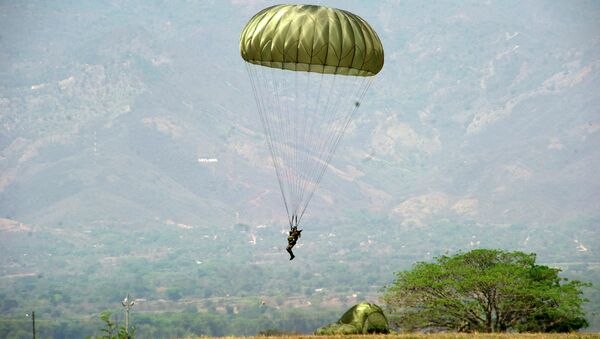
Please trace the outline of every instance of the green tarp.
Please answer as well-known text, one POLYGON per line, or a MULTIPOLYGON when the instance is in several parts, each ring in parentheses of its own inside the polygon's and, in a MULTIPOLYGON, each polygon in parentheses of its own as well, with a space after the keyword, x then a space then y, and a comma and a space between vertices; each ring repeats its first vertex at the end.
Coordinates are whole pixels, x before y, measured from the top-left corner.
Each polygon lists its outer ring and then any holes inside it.
POLYGON ((387 320, 381 308, 375 304, 363 302, 353 306, 347 311, 342 316, 337 322, 320 328, 316 330, 315 334, 320 335, 338 335, 357 334, 380 333, 389 333, 389 328, 387 320))

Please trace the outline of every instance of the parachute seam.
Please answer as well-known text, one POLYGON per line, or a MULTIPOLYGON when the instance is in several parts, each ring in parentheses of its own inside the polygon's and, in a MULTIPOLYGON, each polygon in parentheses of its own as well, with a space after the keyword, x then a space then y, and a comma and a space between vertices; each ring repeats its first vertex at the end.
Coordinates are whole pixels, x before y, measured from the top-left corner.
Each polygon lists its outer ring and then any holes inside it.
POLYGON ((338 25, 338 29, 340 37, 339 41, 340 41, 339 51, 339 55, 335 53, 338 58, 338 62, 336 68, 336 72, 337 74, 337 70, 340 66, 342 59, 343 50, 344 44, 344 34, 342 28, 340 17, 340 14, 336 11, 334 11, 335 16, 339 19, 336 22, 337 27, 338 25))
POLYGON ((367 61, 370 65, 374 55, 373 50, 374 52, 374 46, 372 36, 370 29, 365 25, 364 25, 366 29, 367 29, 369 34, 365 34, 366 33, 361 30, 361 34, 363 37, 365 45, 364 48, 364 54, 361 66, 361 68, 364 68, 367 61), (369 40, 372 47, 370 53, 367 53, 367 35, 369 40))
MULTIPOLYGON (((323 63, 323 65, 327 65, 329 51, 330 49, 330 39, 329 39, 331 35, 331 22, 330 17, 331 16, 327 15, 327 48, 325 56, 323 63)), ((326 9, 327 12, 330 9, 326 9)))
POLYGON ((354 59, 356 55, 357 44, 356 43, 356 35, 354 31, 355 29, 355 27, 352 22, 348 19, 347 14, 348 13, 344 13, 347 21, 351 28, 352 35, 352 39, 354 42, 354 47, 352 50, 353 54, 350 63, 350 67, 353 67, 354 59))
MULTIPOLYGON (((259 46, 263 45, 262 42, 263 34, 264 32, 263 31, 259 31, 258 33, 259 33, 257 37, 258 38, 259 46)), ((253 38, 256 34, 257 35, 257 31, 260 21, 266 16, 267 12, 265 12, 264 16, 259 21, 256 26, 253 32, 253 38)), ((265 27, 273 20, 274 16, 270 16, 264 26, 265 27)), ((259 48, 260 51, 262 51, 262 48, 259 48)), ((271 53, 271 60, 272 58, 272 51, 271 53)), ((262 60, 262 56, 261 54, 261 58, 262 60)), ((277 23, 276 26, 277 28, 277 23)))
MULTIPOLYGON (((363 44, 361 51, 362 53, 362 62, 360 68, 360 69, 364 69, 364 65, 367 58, 367 46, 366 39, 367 39, 362 28, 358 30, 362 38, 363 44)), ((356 21, 357 21, 360 23, 362 23, 362 19, 361 21, 358 17, 354 16, 356 21)), ((356 44, 354 46, 358 48, 356 44)))
MULTIPOLYGON (((288 34, 291 28, 293 20, 289 19, 291 20, 288 20, 287 19, 288 23, 283 36, 285 37, 283 40, 283 44, 282 49, 283 47, 282 60, 282 70, 283 68, 283 64, 285 64, 286 63, 287 51, 286 45, 288 44, 288 38, 289 40, 288 34)), ((297 64, 297 60, 293 62, 297 64)), ((282 18, 283 20, 283 15, 282 18)))

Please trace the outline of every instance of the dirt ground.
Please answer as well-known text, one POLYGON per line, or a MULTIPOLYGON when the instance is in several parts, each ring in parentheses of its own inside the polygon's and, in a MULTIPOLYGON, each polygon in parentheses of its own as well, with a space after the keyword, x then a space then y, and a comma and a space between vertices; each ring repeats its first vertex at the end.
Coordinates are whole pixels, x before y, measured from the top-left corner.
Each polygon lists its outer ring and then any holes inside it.
MULTIPOLYGON (((400 334, 378 335, 358 335, 336 336, 295 335, 277 336, 236 337, 223 337, 218 339, 289 339, 293 338, 304 339, 366 339, 421 339, 425 338, 440 339, 490 339, 512 339, 517 338, 538 339, 560 339, 564 338, 571 339, 579 338, 584 339, 600 339, 600 333, 583 333, 561 334, 536 333, 526 334, 496 334, 476 333, 472 334, 454 333, 438 333, 434 334, 400 334)), ((199 337, 196 339, 209 339, 212 337, 199 337)))

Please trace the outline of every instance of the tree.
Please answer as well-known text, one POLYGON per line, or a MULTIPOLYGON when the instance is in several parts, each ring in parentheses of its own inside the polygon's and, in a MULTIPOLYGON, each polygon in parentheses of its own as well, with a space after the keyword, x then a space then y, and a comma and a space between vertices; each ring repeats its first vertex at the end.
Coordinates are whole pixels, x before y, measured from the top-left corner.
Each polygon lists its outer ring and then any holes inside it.
POLYGON ((175 287, 171 287, 166 290, 166 295, 170 300, 175 301, 179 300, 182 297, 180 288, 175 287))
POLYGON ((410 271, 396 272, 396 279, 392 285, 386 287, 383 299, 390 313, 390 320, 392 324, 408 331, 421 330, 428 331, 497 332, 515 331, 524 332, 568 332, 577 330, 588 325, 581 306, 587 300, 582 297, 582 288, 591 284, 578 281, 570 281, 557 275, 561 270, 535 264, 536 255, 519 252, 507 252, 500 250, 477 249, 466 253, 461 252, 453 256, 439 256, 434 263, 418 262, 410 271))
POLYGON ((129 332, 122 326, 118 327, 115 323, 110 320, 111 315, 111 311, 105 311, 100 314, 100 319, 104 322, 104 326, 101 330, 104 334, 100 337, 106 339, 130 339, 135 337, 135 326, 129 332))

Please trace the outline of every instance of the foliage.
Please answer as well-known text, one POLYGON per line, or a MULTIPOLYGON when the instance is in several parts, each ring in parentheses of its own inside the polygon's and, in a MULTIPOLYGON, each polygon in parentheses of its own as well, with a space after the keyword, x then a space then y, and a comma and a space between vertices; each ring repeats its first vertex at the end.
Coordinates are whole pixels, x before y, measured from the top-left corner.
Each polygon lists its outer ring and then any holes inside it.
POLYGON ((343 233, 339 224, 315 223, 306 228, 307 236, 301 250, 300 264, 288 267, 284 247, 286 243, 277 226, 260 227, 252 226, 250 230, 220 227, 172 228, 156 225, 117 227, 113 225, 63 225, 67 233, 58 233, 46 227, 38 227, 31 237, 22 232, 3 232, 0 243, 5 274, 0 290, 0 339, 30 327, 23 315, 35 308, 37 333, 44 338, 82 338, 93 333, 97 335, 102 324, 97 314, 103 310, 119 306, 125 292, 129 291, 144 300, 137 303, 135 321, 137 337, 252 335, 269 328, 310 333, 320 326, 336 321, 341 313, 360 298, 375 300, 382 287, 395 279, 393 271, 408 270, 414 262, 431 260, 432 256, 467 248, 474 238, 480 240, 482 246, 536 252, 545 265, 562 268, 561 276, 594 283, 594 287, 584 289, 589 302, 584 305, 590 331, 600 331, 600 291, 595 287, 600 280, 600 265, 597 261, 600 233, 596 232, 600 219, 586 220, 586 228, 577 224, 550 225, 556 232, 547 232, 540 226, 510 226, 511 237, 503 237, 508 229, 486 225, 441 222, 423 229, 394 227, 394 221, 361 211, 349 212, 343 233), (574 251, 573 237, 585 240, 588 252, 574 251), (182 325, 183 311, 189 307, 199 313, 182 325), (180 300, 170 300, 168 294, 172 288, 181 294, 180 300), (385 246, 387 239, 399 239, 396 247, 385 246), (44 275, 17 275, 29 269, 44 275), (235 307, 240 313, 226 314, 227 306, 235 307), (55 294, 62 295, 56 305, 50 302, 55 294), (528 245, 521 245, 516 239, 524 240, 531 234, 528 245), (124 254, 126 245, 136 249, 130 254, 124 254), (257 239, 255 246, 248 241, 253 233, 257 239), (259 306, 261 300, 266 300, 266 306, 259 306))
MULTIPOLYGON (((327 322, 334 321, 340 309, 322 308, 313 308, 307 309, 266 307, 264 311, 246 306, 239 309, 239 313, 230 315, 216 312, 135 312, 135 336, 143 338, 159 338, 208 336, 221 337, 233 334, 244 336, 250 336, 277 330, 282 334, 293 335, 312 332, 316 328, 327 322)), ((108 323, 98 318, 89 319, 84 320, 62 319, 36 320, 37 333, 40 338, 83 338, 92 334, 96 337, 114 338, 125 338, 116 336, 116 321, 112 320, 112 337, 108 336, 102 329, 108 329, 108 323)), ((15 333, 31 333, 31 320, 0 319, 0 338, 16 337, 21 338, 26 336, 15 335, 15 333)), ((130 337, 134 336, 130 328, 130 337)))
POLYGON ((135 334, 135 328, 133 328, 128 332, 124 326, 118 326, 110 320, 111 315, 111 311, 105 311, 100 314, 101 321, 102 320, 105 326, 101 330, 104 334, 100 337, 103 339, 130 339, 134 338, 135 334))
POLYGON ((392 313, 391 322, 405 330, 480 332, 504 332, 508 331, 533 332, 568 332, 577 330, 588 325, 582 309, 582 303, 586 301, 582 296, 582 288, 591 285, 577 281, 569 281, 558 276, 559 269, 535 264, 535 254, 497 250, 478 249, 465 253, 461 252, 453 256, 438 256, 435 263, 419 262, 410 270, 396 273, 396 281, 385 289, 384 300, 392 313))

